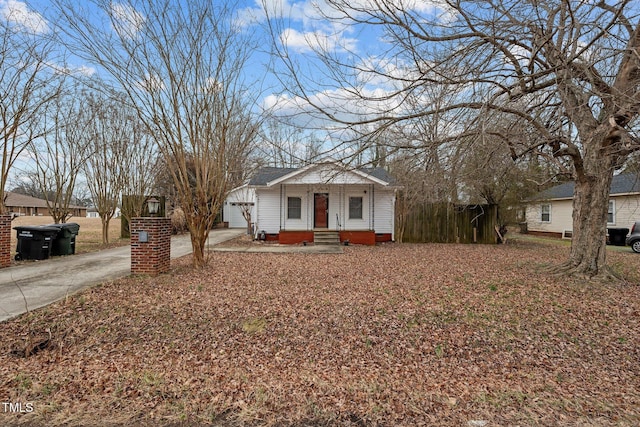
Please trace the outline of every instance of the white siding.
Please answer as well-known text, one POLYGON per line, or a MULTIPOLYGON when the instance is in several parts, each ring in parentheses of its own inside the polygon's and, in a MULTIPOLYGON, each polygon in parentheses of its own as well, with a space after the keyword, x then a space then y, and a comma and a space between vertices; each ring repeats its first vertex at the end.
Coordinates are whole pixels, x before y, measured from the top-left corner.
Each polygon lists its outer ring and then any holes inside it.
POLYGON ((615 202, 614 219, 615 223, 607 225, 616 227, 631 228, 635 221, 640 221, 640 195, 635 195, 631 196, 615 196, 610 198, 615 202))
POLYGON ((257 217, 255 222, 256 224, 256 234, 263 230, 267 233, 279 233, 280 227, 280 187, 272 190, 256 190, 256 207, 257 217))
MULTIPOLYGON (((527 228, 531 231, 537 231, 561 233, 565 230, 572 230, 573 227, 572 218, 573 209, 572 200, 551 200, 553 201, 533 203, 527 206, 526 215, 527 228), (550 222, 546 223, 541 221, 541 206, 544 204, 551 204, 551 215, 550 222)), ((633 195, 631 196, 612 196, 610 200, 614 200, 614 223, 608 223, 607 226, 612 227, 631 228, 634 222, 640 220, 640 195, 633 195)))
POLYGON ((561 233, 565 230, 572 230, 572 213, 573 211, 572 200, 555 200, 551 201, 542 201, 530 204, 526 210, 526 220, 528 230, 533 231, 550 232, 561 233), (549 222, 543 222, 541 218, 541 209, 543 204, 549 204, 551 208, 549 222))
POLYGON ((371 205, 371 186, 353 185, 355 186, 346 186, 344 190, 344 194, 342 202, 343 210, 342 208, 341 218, 342 228, 346 230, 369 230, 372 228, 371 205), (349 197, 362 197, 362 218, 360 219, 349 217, 349 197))
POLYGON ((310 229, 308 223, 309 215, 314 213, 308 211, 313 210, 313 203, 309 204, 308 195, 306 187, 298 186, 293 187, 285 186, 285 191, 283 191, 282 206, 282 219, 281 221, 283 230, 306 230, 310 229), (301 199, 301 215, 300 219, 292 219, 288 218, 288 197, 297 197, 301 199))
POLYGON ((374 204, 375 211, 375 233, 391 233, 394 237, 394 230, 395 218, 394 216, 395 192, 387 190, 375 190, 375 206, 374 204))
MULTIPOLYGON (((314 193, 322 193, 324 192, 329 193, 329 204, 328 227, 329 229, 338 230, 338 220, 339 218, 342 228, 344 227, 344 195, 342 186, 332 186, 330 189, 324 188, 323 191, 314 191, 314 193)), ((310 219, 310 223, 313 227, 313 211, 310 219)), ((313 209, 313 201, 311 201, 311 209, 313 209)))
POLYGON ((320 185, 325 183, 338 184, 369 184, 371 181, 356 173, 351 171, 341 171, 334 166, 336 165, 320 165, 309 169, 291 178, 286 181, 287 184, 318 184, 320 185))

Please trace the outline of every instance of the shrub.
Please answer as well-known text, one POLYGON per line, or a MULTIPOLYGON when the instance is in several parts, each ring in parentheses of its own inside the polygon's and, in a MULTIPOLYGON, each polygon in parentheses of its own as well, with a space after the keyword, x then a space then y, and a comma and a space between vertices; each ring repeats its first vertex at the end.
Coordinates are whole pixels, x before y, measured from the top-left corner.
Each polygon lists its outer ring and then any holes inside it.
POLYGON ((187 231, 187 225, 185 213, 180 207, 174 209, 170 215, 172 228, 172 234, 181 234, 187 231))

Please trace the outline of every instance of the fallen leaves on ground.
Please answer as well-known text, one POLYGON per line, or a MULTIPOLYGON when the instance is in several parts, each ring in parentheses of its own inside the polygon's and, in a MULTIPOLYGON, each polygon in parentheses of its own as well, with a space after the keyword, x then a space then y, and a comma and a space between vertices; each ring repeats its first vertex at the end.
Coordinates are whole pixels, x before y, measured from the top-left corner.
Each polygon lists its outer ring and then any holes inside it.
MULTIPOLYGON (((105 284, 3 324, 0 363, 0 401, 32 405, 33 411, 20 414, 0 408, 0 425, 340 425, 437 426, 508 425, 636 425, 640 423, 640 291, 639 283, 586 283, 549 276, 544 268, 567 257, 567 248, 513 240, 507 245, 386 244, 374 247, 350 246, 341 254, 214 253, 209 267, 194 272, 187 257, 174 262, 171 274, 154 278, 132 277, 105 284), (27 358, 13 357, 11 347, 33 331, 51 330, 54 345, 27 358)), ((632 277, 640 268, 640 256, 630 253, 609 253, 610 265, 632 277)))

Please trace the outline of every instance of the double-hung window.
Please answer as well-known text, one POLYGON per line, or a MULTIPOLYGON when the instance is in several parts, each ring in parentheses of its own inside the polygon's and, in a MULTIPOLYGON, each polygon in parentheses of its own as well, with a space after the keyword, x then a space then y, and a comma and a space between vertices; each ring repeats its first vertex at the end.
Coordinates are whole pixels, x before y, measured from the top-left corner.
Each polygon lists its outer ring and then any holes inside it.
POLYGON ((288 197, 287 212, 287 219, 301 219, 301 215, 302 203, 300 197, 288 197))
POLYGON ((363 197, 349 197, 349 219, 363 219, 363 197))
POLYGON ((611 200, 610 200, 608 206, 607 224, 615 224, 615 201, 611 200))
POLYGON ((546 223, 547 223, 551 222, 551 205, 549 204, 542 204, 541 207, 541 222, 546 223))

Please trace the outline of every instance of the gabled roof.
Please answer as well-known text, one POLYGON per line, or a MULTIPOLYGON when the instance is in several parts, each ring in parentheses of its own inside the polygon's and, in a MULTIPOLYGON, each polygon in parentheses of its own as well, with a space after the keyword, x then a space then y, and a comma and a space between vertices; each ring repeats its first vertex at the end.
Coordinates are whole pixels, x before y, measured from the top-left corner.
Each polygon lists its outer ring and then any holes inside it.
POLYGON ((359 168, 358 170, 366 174, 376 178, 389 184, 393 186, 396 182, 394 178, 390 176, 386 169, 379 167, 374 168, 359 168))
MULTIPOLYGON (((614 176, 611 183, 610 190, 610 195, 622 195, 640 193, 640 175, 632 173, 627 173, 614 176)), ((568 182, 548 189, 533 197, 532 200, 543 200, 566 199, 572 199, 575 185, 574 182, 568 182)))
POLYGON ((259 169, 256 174, 249 182, 249 186, 268 186, 273 185, 305 172, 320 165, 327 164, 337 167, 356 174, 382 185, 386 186, 395 184, 395 182, 385 169, 381 168, 362 168, 348 169, 342 164, 336 161, 327 161, 323 162, 315 163, 299 168, 287 168, 267 167, 259 169))
POLYGON ((286 175, 299 169, 297 168, 288 168, 268 167, 264 167, 259 169, 249 182, 249 185, 254 186, 262 186, 266 185, 270 182, 286 175))

